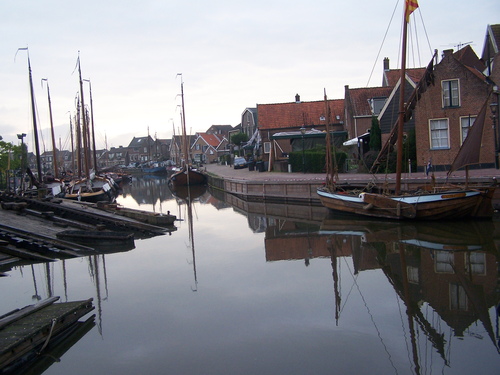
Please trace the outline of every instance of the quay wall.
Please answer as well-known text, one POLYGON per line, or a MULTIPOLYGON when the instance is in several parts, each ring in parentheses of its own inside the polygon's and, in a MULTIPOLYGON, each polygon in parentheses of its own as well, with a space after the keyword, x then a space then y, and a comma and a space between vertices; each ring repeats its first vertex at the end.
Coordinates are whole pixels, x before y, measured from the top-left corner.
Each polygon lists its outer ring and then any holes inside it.
MULTIPOLYGON (((323 186, 323 181, 316 179, 303 179, 299 180, 295 179, 270 179, 262 180, 242 179, 225 176, 220 176, 208 173, 208 184, 213 188, 235 195, 240 198, 249 201, 256 201, 282 203, 294 203, 320 205, 320 202, 316 192, 317 188, 323 186)), ((408 190, 417 189, 431 184, 431 179, 413 178, 405 178, 402 182, 402 188, 408 190)), ((354 180, 340 177, 338 183, 344 185, 362 187, 374 182, 372 178, 368 179, 359 178, 354 180)), ((490 185, 496 180, 491 177, 473 177, 468 180, 471 185, 490 185)), ((500 189, 497 189, 493 201, 493 205, 496 210, 500 209, 500 189)), ((389 179, 386 181, 382 180, 377 182, 379 184, 385 184, 388 189, 393 189, 395 186, 395 180, 389 179)), ((453 178, 453 180, 448 182, 458 185, 465 185, 465 178, 453 178)), ((445 183, 446 179, 438 176, 435 180, 436 187, 445 183)))

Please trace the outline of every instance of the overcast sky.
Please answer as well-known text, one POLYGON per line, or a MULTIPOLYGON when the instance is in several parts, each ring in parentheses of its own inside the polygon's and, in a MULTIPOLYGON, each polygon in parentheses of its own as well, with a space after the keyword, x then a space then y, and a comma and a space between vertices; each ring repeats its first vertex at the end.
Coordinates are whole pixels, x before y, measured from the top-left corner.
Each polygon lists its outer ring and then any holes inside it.
MULTIPOLYGON (((18 48, 29 47, 40 128, 42 132, 41 149, 51 150, 47 96, 47 86, 41 84, 42 78, 48 78, 57 143, 64 149, 71 149, 69 119, 75 112, 75 98, 79 89, 78 73, 75 69, 79 51, 83 78, 91 81, 97 148, 110 147, 127 146, 133 136, 155 135, 159 138, 170 138, 180 128, 180 79, 176 74, 183 73, 187 132, 205 131, 212 125, 237 125, 245 108, 262 104, 292 102, 297 92, 303 101, 323 100, 323 88, 330 99, 343 99, 345 84, 352 88, 381 85, 382 59, 389 56, 392 68, 397 68, 403 0, 360 0, 356 1, 320 0, 305 1, 259 0, 244 3, 224 0, 184 1, 158 0, 89 0, 85 1, 61 0, 5 0, 0 3, 0 135, 7 141, 18 143, 16 133, 27 133, 26 142, 33 151, 33 138, 26 51, 16 52, 18 48)), ((412 34, 418 37, 420 54, 410 58, 410 66, 426 66, 433 50, 456 49, 457 44, 471 42, 476 54, 481 55, 487 25, 500 23, 500 6, 497 0, 443 0, 439 1, 419 0, 420 8, 414 13, 412 34)), ((88 83, 84 83, 85 104, 90 105, 88 83)))

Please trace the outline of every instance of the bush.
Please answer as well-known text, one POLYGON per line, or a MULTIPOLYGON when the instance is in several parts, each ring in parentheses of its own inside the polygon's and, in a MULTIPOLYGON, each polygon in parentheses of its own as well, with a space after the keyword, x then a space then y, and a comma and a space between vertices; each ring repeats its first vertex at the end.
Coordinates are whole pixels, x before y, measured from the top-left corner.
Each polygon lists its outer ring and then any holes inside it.
MULTIPOLYGON (((305 171, 309 173, 326 173, 326 153, 324 149, 322 150, 312 149, 314 150, 307 150, 303 153, 302 151, 292 152, 289 155, 289 162, 292 166, 292 171, 297 172, 303 172, 305 166, 305 171)), ((347 156, 346 152, 336 152, 336 158, 339 172, 344 172, 347 156)))

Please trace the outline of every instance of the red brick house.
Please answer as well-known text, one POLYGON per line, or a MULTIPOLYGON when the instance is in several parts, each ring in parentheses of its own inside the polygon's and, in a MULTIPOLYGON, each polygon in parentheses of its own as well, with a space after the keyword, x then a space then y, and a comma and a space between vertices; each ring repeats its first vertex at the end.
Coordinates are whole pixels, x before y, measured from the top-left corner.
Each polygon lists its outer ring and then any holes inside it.
MULTIPOLYGON (((414 115, 416 129, 417 169, 422 171, 429 161, 436 170, 448 170, 467 135, 468 129, 474 122, 481 109, 486 102, 493 87, 482 72, 485 71, 485 65, 477 56, 469 45, 453 54, 453 50, 445 50, 441 60, 434 68, 434 82, 422 96, 417 105, 414 115)), ((480 167, 491 167, 495 165, 495 138, 488 108, 483 135, 483 140, 480 150, 480 167)))
MULTIPOLYGON (((257 156, 265 162, 271 161, 271 169, 275 161, 286 161, 288 153, 292 151, 291 139, 274 139, 272 138, 276 133, 291 132, 300 132, 300 128, 310 131, 314 129, 320 131, 324 131, 326 126, 326 120, 327 116, 324 100, 309 102, 302 102, 299 95, 297 93, 295 102, 270 104, 257 104, 258 124, 258 129, 260 137, 260 146, 257 156)), ((344 99, 337 99, 335 100, 327 100, 328 109, 330 113, 330 131, 344 131, 344 99)))

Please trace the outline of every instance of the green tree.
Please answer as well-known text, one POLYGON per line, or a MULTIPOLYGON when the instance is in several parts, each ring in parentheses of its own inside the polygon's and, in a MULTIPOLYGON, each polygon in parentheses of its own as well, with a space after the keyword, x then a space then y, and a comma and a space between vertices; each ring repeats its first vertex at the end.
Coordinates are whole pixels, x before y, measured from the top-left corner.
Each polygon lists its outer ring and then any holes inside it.
POLYGON ((379 126, 379 122, 376 116, 372 116, 372 122, 370 132, 370 140, 369 145, 370 151, 380 151, 381 149, 381 130, 379 126))
MULTIPOLYGON (((240 133, 242 132, 238 133, 237 133, 231 136, 231 143, 237 146, 238 146, 239 149, 241 149, 241 144, 248 141, 248 135, 245 133, 240 133)), ((242 155, 243 155, 243 153, 239 154, 242 155)))
POLYGON ((11 143, 3 141, 0 141, 0 170, 4 171, 8 169, 15 169, 20 168, 21 160, 21 155, 22 153, 21 146, 16 146, 11 143))

